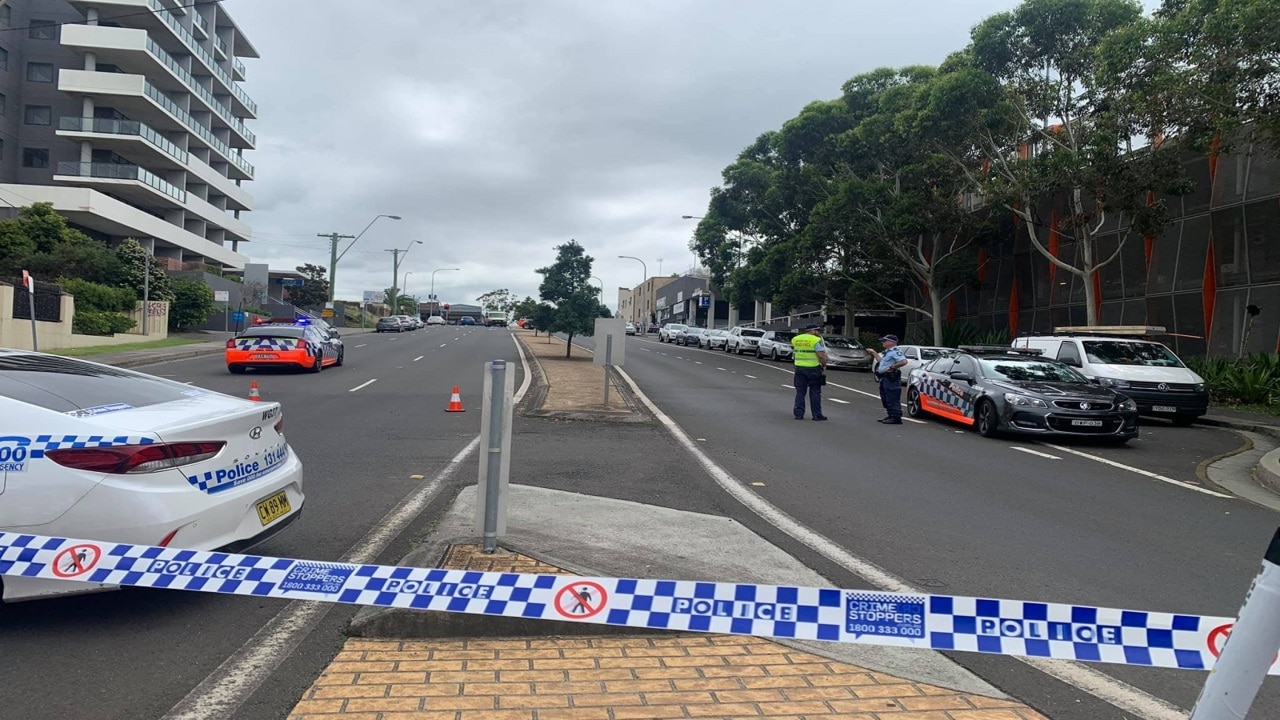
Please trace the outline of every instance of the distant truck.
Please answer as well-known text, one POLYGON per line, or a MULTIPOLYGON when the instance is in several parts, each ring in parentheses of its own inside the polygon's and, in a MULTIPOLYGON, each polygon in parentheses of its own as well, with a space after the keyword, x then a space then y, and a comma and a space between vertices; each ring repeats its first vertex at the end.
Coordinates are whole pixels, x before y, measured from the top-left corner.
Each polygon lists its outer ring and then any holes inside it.
POLYGON ((508 320, 507 313, 498 311, 500 312, 487 312, 485 315, 485 323, 486 327, 492 327, 496 326, 501 327, 508 327, 508 320))

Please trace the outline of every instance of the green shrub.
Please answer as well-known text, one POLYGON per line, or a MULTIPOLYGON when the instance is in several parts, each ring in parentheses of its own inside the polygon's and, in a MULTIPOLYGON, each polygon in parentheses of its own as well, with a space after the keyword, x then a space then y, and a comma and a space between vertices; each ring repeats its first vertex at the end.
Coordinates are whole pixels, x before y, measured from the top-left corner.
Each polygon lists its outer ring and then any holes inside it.
POLYGON ((1212 401, 1221 404, 1272 405, 1280 402, 1280 357, 1275 354, 1255 354, 1234 360, 1226 358, 1192 358, 1187 363, 1190 368, 1204 378, 1212 401))
POLYGON ((135 322, 128 317, 117 313, 92 310, 81 310, 77 309, 72 322, 73 332, 77 334, 103 336, 107 336, 127 331, 133 328, 135 322))
POLYGON ((74 296, 77 313, 81 310, 115 313, 131 312, 135 309, 137 300, 132 289, 111 286, 75 278, 59 278, 57 282, 65 292, 74 296))
POLYGON ((205 323, 216 310, 213 291, 205 282, 186 277, 174 277, 171 281, 174 298, 170 306, 168 322, 171 330, 182 329, 205 323))

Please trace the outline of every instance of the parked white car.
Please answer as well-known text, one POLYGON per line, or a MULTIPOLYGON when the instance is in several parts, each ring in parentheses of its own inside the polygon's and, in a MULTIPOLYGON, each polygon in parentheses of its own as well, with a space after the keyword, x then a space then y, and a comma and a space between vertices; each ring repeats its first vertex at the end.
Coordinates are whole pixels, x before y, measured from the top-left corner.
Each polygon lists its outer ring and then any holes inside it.
POLYGON ((429 317, 425 324, 428 326, 442 326, 447 324, 445 320, 442 316, 434 315, 429 317))
POLYGON ((754 352, 758 358, 767 358, 774 361, 791 359, 794 351, 791 341, 796 335, 796 331, 784 330, 772 331, 767 331, 760 337, 754 352))
MULTIPOLYGON (((0 530, 111 542, 241 552, 268 540, 298 517, 304 502, 302 465, 284 438, 281 405, 248 401, 145 374, 71 358, 14 350, 0 351, 0 530)), ((75 572, 78 561, 71 558, 69 581, 11 576, 0 578, 2 597, 7 601, 116 589, 90 580, 91 574, 75 572)))
POLYGON ((904 352, 908 364, 901 369, 904 386, 908 385, 911 371, 919 368, 936 358, 955 352, 953 349, 933 346, 901 345, 900 349, 904 352))
POLYGON ((728 330, 722 329, 708 329, 700 339, 700 347, 710 350, 724 349, 729 334, 728 330))
POLYGON ((669 343, 673 343, 677 341, 680 335, 688 326, 684 324, 674 323, 667 323, 661 327, 658 334, 660 342, 669 343))
POLYGON ((765 331, 759 329, 739 326, 731 329, 725 347, 726 352, 733 353, 740 355, 744 353, 754 353, 765 331))

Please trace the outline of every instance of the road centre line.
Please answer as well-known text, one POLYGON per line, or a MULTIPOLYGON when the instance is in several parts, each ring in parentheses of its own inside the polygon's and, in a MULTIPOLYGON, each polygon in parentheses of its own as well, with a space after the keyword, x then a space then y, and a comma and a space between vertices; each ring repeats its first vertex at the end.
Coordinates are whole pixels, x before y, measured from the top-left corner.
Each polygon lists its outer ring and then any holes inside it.
POLYGON ((1010 449, 1032 455, 1054 460, 1060 460, 1063 459, 1057 456, 1018 446, 1010 446, 1010 449))
POLYGON ((831 397, 833 398, 828 398, 829 401, 840 404, 850 404, 850 401, 848 401, 837 398, 831 397))
POLYGON ((443 348, 444 347, 448 344, 446 343, 442 344, 439 347, 443 348))
MULTIPOLYGON (((836 543, 798 521, 763 498, 718 464, 693 441, 687 433, 648 398, 624 369, 615 368, 638 398, 664 426, 677 442, 690 452, 722 489, 768 523, 836 564, 884 590, 907 593, 921 593, 920 589, 869 561, 854 555, 836 543)), ((1022 662, 1144 720, 1186 720, 1187 713, 1168 702, 1079 662, 1072 661, 1017 657, 1017 661, 1022 662)))
MULTIPOLYGON (((293 601, 280 612, 165 715, 162 720, 214 720, 234 716, 236 711, 280 665, 291 657, 294 650, 333 607, 332 603, 309 601, 293 601)), ((339 561, 350 564, 371 564, 421 513, 436 496, 440 488, 474 453, 480 442, 478 434, 463 448, 430 480, 418 486, 369 530, 339 561)), ((514 336, 524 379, 512 400, 520 403, 530 387, 531 375, 524 351, 514 336)))
POLYGON ((1175 485, 1211 496, 1226 499, 1234 499, 1234 496, 1220 493, 1155 473, 1114 461, 1109 459, 1050 443, 1042 443, 1046 446, 1062 452, 1068 453, 1092 460, 1120 469, 1135 473, 1146 477, 1175 485))
POLYGON ((355 346, 357 348, 365 347, 368 345, 366 344, 360 344, 355 346))
POLYGON ((348 392, 355 392, 376 382, 378 380, 375 378, 367 381, 349 390, 348 392))
POLYGON ((421 355, 413 359, 413 362, 416 362, 421 360, 425 356, 421 356, 421 355))
POLYGON ((752 379, 758 379, 756 376, 744 374, 744 378, 745 377, 752 379))

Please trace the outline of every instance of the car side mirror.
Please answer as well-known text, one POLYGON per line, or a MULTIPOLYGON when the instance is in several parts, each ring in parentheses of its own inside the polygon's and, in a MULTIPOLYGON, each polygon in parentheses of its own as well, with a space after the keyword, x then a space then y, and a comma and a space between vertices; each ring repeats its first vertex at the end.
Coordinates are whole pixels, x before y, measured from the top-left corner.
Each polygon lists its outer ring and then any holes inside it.
POLYGON ((329 338, 336 339, 340 338, 340 333, 335 329, 331 329, 329 332, 329 338))
POLYGON ((969 373, 961 372, 952 372, 949 376, 952 380, 971 383, 973 382, 973 377, 969 373))

